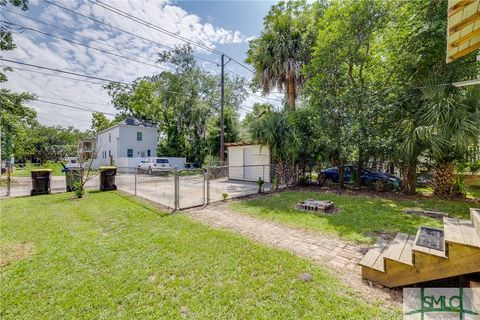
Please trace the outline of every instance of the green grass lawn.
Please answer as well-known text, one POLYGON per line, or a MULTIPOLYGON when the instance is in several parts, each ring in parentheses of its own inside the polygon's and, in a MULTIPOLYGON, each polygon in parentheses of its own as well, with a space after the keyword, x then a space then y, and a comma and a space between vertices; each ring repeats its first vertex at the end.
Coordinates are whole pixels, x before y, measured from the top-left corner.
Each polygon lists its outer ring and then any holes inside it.
POLYGON ((363 297, 340 283, 334 276, 315 264, 284 251, 268 248, 226 231, 212 229, 195 222, 183 215, 166 215, 147 205, 113 192, 93 192, 87 194, 85 199, 75 201, 70 194, 62 194, 1 200, 0 250, 2 256, 0 267, 0 319, 64 318, 75 319, 147 318, 240 319, 346 319, 399 318, 400 310, 387 309, 367 296, 363 297), (301 282, 298 275, 305 272, 313 274, 313 281, 301 282))
POLYGON ((12 173, 12 177, 30 177, 31 175, 31 170, 33 169, 46 168, 51 169, 53 170, 51 174, 51 175, 56 176, 61 176, 65 174, 66 173, 62 173, 63 166, 59 163, 55 163, 51 162, 50 163, 46 163, 42 165, 36 165, 29 163, 25 164, 25 166, 21 167, 15 167, 12 173))
POLYGON ((237 211, 266 219, 277 221, 304 228, 333 234, 360 243, 373 243, 376 239, 374 235, 379 232, 402 232, 410 234, 416 234, 418 227, 424 225, 442 227, 441 220, 402 213, 402 209, 409 208, 422 208, 450 213, 461 218, 469 218, 469 208, 472 204, 456 201, 447 201, 434 199, 404 200, 399 200, 365 196, 345 195, 339 195, 327 193, 296 191, 287 191, 255 199, 230 203, 230 207, 237 211), (306 199, 331 200, 340 209, 339 213, 320 217, 312 214, 299 211, 293 208, 295 204, 306 199))

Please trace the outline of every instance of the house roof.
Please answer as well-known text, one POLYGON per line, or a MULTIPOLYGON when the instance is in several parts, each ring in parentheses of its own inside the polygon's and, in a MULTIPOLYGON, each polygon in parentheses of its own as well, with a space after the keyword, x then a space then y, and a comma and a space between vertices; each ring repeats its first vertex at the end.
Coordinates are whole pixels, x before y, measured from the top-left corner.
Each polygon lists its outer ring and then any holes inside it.
POLYGON ((149 122, 142 120, 134 118, 128 118, 112 126, 97 133, 97 137, 100 134, 110 130, 118 126, 133 126, 149 128, 157 128, 157 126, 149 122))
POLYGON ((128 118, 119 123, 119 124, 132 126, 151 127, 156 127, 155 125, 146 121, 134 118, 128 118))

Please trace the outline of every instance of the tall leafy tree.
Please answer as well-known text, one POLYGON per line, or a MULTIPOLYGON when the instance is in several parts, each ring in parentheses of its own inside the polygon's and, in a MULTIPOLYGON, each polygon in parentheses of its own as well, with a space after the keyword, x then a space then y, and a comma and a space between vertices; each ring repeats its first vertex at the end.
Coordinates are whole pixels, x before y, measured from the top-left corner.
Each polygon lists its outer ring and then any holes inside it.
POLYGON ((106 129, 112 125, 112 122, 101 112, 93 112, 92 115, 92 120, 91 129, 96 133, 106 129))
MULTIPOLYGON (((204 158, 209 152, 209 146, 207 141, 209 126, 213 119, 219 117, 219 92, 218 87, 219 77, 206 72, 198 66, 193 56, 193 48, 185 46, 159 55, 159 62, 172 64, 174 72, 164 72, 148 77, 139 78, 130 85, 112 83, 107 86, 108 91, 116 108, 122 113, 156 123, 159 127, 161 139, 158 152, 170 156, 186 156, 190 162, 202 163, 204 158)), ((247 94, 245 81, 239 78, 225 77, 225 104, 226 110, 236 110, 245 99, 247 94)), ((233 111, 231 125, 236 126, 237 113, 233 111)), ((228 133, 234 129, 226 127, 228 133)), ((227 122, 227 126, 231 123, 227 122)))
POLYGON ((343 163, 356 158, 359 170, 372 152, 378 145, 379 137, 384 134, 383 127, 384 116, 386 112, 383 102, 384 94, 383 89, 388 80, 389 66, 383 60, 383 48, 380 43, 382 29, 388 19, 390 3, 383 1, 360 0, 352 2, 332 1, 318 22, 319 29, 312 60, 306 68, 307 88, 311 104, 316 112, 321 114, 321 126, 335 146, 331 153, 333 159, 339 166, 340 186, 343 187, 343 163))
POLYGON ((448 2, 440 0, 422 0, 420 1, 407 1, 397 2, 390 20, 383 33, 383 37, 386 44, 385 58, 393 68, 391 75, 390 93, 391 97, 390 102, 396 111, 391 116, 397 123, 395 132, 392 136, 396 142, 395 160, 402 167, 404 186, 404 192, 409 193, 414 193, 416 189, 416 174, 419 158, 427 146, 416 134, 416 128, 422 126, 419 110, 424 103, 422 89, 423 85, 434 79, 437 84, 446 84, 471 78, 477 74, 479 69, 479 64, 475 62, 475 55, 471 54, 447 65, 445 61, 445 56, 447 25, 446 15, 448 2))
MULTIPOLYGON (((25 142, 26 135, 26 129, 36 123, 36 112, 32 109, 26 106, 27 102, 35 98, 35 96, 26 92, 20 93, 13 92, 2 87, 0 91, 0 159, 15 156, 20 157, 28 153, 29 148, 25 142)), ((13 40, 13 36, 8 22, 4 22, 7 24, 0 29, 0 51, 8 51, 16 49, 13 40)), ((0 9, 9 3, 24 10, 28 9, 28 0, 0 0, 0 9)), ((7 81, 6 71, 11 71, 11 68, 0 68, 0 83, 7 81)))
POLYGON ((246 62, 254 67, 253 87, 262 89, 263 93, 267 94, 276 89, 285 92, 285 98, 290 110, 295 110, 296 101, 299 89, 304 82, 304 78, 301 72, 302 66, 309 61, 311 54, 311 45, 314 39, 310 21, 310 12, 306 9, 310 6, 304 1, 282 1, 272 8, 264 20, 264 29, 259 37, 249 42, 246 62))

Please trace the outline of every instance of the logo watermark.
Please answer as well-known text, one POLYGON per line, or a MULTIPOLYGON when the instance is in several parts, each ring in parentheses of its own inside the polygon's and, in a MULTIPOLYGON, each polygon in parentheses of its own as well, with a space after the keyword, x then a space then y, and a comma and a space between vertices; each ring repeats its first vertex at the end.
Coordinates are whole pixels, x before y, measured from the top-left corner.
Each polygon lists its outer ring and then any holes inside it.
POLYGON ((480 319, 480 288, 403 288, 403 313, 404 319, 419 319, 423 320, 434 319, 443 319, 447 320, 454 319, 476 320, 480 319))

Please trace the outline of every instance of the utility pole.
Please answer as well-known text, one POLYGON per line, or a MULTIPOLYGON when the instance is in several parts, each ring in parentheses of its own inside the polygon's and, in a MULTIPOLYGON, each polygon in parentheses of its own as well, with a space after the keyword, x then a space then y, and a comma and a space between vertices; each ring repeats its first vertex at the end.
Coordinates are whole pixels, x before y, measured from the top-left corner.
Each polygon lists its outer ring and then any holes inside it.
POLYGON ((220 165, 224 165, 224 65, 225 67, 224 60, 224 54, 222 54, 221 57, 221 101, 220 120, 220 165))

